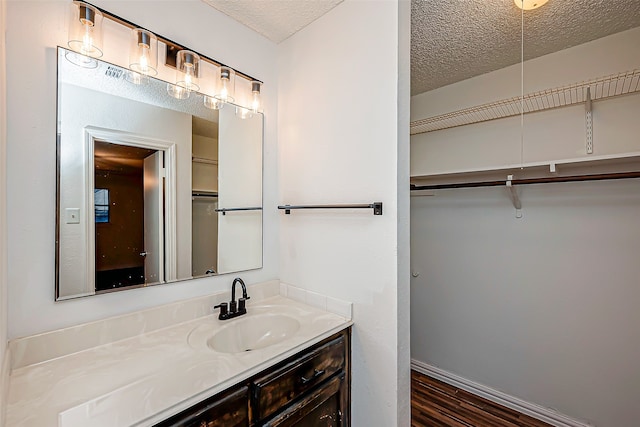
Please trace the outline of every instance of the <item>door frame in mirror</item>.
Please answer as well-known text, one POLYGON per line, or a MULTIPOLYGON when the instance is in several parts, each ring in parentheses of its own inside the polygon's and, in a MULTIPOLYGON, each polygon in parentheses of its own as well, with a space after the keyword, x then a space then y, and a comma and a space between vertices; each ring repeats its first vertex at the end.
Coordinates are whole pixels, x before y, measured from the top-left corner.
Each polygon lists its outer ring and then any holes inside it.
MULTIPOLYGON (((96 140, 114 144, 161 151, 164 153, 164 236, 164 280, 156 283, 165 283, 175 281, 177 276, 177 249, 176 220, 177 216, 176 157, 176 143, 174 142, 122 131, 91 126, 84 127, 85 159, 83 168, 85 181, 84 188, 85 204, 84 208, 87 213, 85 221, 87 240, 85 255, 87 260, 86 280, 84 293, 71 296, 60 296, 60 268, 56 262, 56 301, 97 294, 95 288, 95 224, 94 201, 95 173, 94 145, 96 140)), ((60 257, 60 237, 56 241, 56 257, 60 257)), ((60 220, 56 224, 57 230, 55 235, 60 236, 60 220)), ((146 286, 146 285, 132 285, 130 288, 146 286)), ((61 169, 58 167, 58 177, 61 169)), ((58 212, 59 218, 62 213, 58 212)))

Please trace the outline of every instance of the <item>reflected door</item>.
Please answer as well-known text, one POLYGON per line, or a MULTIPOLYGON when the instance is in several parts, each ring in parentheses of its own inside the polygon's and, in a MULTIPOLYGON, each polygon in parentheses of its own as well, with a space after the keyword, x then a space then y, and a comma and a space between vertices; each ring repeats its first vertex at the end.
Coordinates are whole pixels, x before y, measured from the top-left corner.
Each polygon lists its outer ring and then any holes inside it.
POLYGON ((144 159, 144 172, 143 176, 144 194, 144 249, 141 254, 144 258, 145 284, 155 283, 164 281, 164 235, 163 212, 164 201, 163 182, 164 171, 162 153, 158 151, 144 159))

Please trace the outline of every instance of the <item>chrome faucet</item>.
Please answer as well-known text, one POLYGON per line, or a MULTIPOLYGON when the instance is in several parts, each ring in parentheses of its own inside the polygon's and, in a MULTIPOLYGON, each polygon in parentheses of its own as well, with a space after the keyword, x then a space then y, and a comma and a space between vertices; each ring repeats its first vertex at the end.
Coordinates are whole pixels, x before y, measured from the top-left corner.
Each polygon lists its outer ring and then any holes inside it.
POLYGON ((240 278, 235 278, 233 281, 231 291, 231 301, 228 303, 221 303, 213 308, 220 308, 219 319, 221 320, 225 320, 237 317, 246 313, 246 300, 251 299, 248 295, 244 281, 240 278), (236 284, 240 283, 242 290, 242 297, 236 302, 235 294, 236 284))

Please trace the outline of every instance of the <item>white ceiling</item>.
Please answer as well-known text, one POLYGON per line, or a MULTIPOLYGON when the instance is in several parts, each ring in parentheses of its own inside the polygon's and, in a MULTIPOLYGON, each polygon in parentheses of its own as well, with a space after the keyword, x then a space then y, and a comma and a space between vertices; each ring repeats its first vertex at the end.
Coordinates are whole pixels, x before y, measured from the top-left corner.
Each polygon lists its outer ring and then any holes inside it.
POLYGON ((343 1, 344 0, 202 0, 213 7, 264 36, 275 43, 279 43, 303 28, 323 15, 343 1))
MULTIPOLYGON (((521 55, 521 11, 512 0, 412 0, 411 91, 413 95, 443 86, 518 63, 521 55)), ((628 29, 640 26, 640 0, 550 0, 547 4, 535 10, 524 12, 524 48, 525 60, 538 57, 628 29)))
MULTIPOLYGON (((412 0, 411 34, 411 93, 414 95, 518 63, 521 55, 521 13, 512 0, 412 0)), ((640 0, 551 0, 539 9, 524 12, 524 50, 526 60, 564 49, 628 29, 640 26, 640 0)), ((208 4, 278 44, 336 6, 344 0, 203 0, 208 4)))

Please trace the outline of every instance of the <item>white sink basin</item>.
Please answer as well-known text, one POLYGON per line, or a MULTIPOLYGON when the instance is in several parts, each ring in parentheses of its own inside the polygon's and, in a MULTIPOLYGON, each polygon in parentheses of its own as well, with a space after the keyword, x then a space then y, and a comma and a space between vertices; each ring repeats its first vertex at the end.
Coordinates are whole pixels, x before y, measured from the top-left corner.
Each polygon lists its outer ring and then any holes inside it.
POLYGON ((246 317, 229 320, 230 323, 224 326, 207 340, 207 345, 212 349, 218 352, 225 353, 237 353, 261 349, 281 342, 294 335, 299 330, 300 325, 299 321, 292 317, 285 315, 273 313, 265 313, 246 317))

